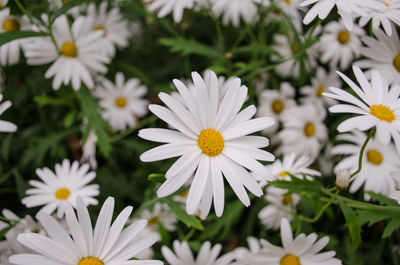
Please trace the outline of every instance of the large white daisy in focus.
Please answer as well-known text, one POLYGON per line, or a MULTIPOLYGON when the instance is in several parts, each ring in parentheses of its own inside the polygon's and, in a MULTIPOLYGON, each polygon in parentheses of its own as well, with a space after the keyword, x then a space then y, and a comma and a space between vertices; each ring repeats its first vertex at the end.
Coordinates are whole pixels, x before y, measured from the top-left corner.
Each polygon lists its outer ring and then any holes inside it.
MULTIPOLYGON (((6 121, 0 120, 0 132, 14 132, 17 130, 17 126, 13 123, 6 121)), ((10 101, 6 101, 0 104, 0 115, 2 115, 7 109, 11 107, 12 103, 10 101)), ((3 96, 1 93, 0 95, 0 103, 3 98, 3 96)))
POLYGON ((159 197, 165 197, 175 192, 189 180, 194 174, 194 178, 189 191, 186 208, 189 214, 194 214, 198 207, 201 200, 206 206, 202 209, 209 211, 213 200, 217 216, 221 216, 224 208, 224 178, 226 179, 239 198, 247 207, 251 204, 245 188, 257 196, 261 196, 263 191, 256 181, 245 168, 264 176, 269 176, 268 170, 257 160, 266 161, 274 161, 274 155, 260 149, 268 146, 268 138, 248 135, 271 126, 274 122, 272 118, 265 117, 254 119, 250 119, 256 114, 256 108, 252 105, 240 111, 247 96, 247 88, 242 86, 239 77, 231 82, 229 88, 220 102, 219 97, 218 77, 212 72, 209 79, 206 83, 197 72, 193 72, 192 76, 195 87, 195 96, 180 80, 174 80, 174 84, 185 102, 183 105, 171 96, 164 93, 159 94, 160 99, 168 106, 149 105, 150 111, 163 120, 174 129, 144 129, 139 132, 139 136, 145 139, 166 144, 150 150, 141 155, 141 160, 145 162, 157 161, 175 157, 180 157, 166 173, 166 180, 157 192, 159 197))
POLYGON ((78 197, 77 206, 77 216, 71 206, 66 207, 66 218, 69 230, 72 236, 53 218, 46 213, 40 211, 37 217, 40 222, 45 229, 49 237, 33 233, 22 234, 18 236, 19 242, 38 254, 22 254, 11 256, 9 261, 16 265, 38 265, 49 264, 80 265, 119 265, 124 264, 137 265, 141 264, 152 265, 162 265, 162 261, 150 260, 131 260, 141 251, 148 248, 156 242, 156 236, 141 237, 137 237, 145 227, 147 222, 146 220, 140 220, 125 228, 124 227, 133 209, 131 206, 126 207, 116 218, 111 225, 114 208, 114 199, 110 196, 104 203, 98 216, 94 229, 87 209, 82 199, 78 197))
POLYGON ((363 131, 376 127, 377 139, 382 143, 388 145, 392 137, 395 142, 398 151, 400 148, 400 85, 394 85, 389 89, 388 83, 382 77, 378 71, 372 71, 370 82, 358 67, 354 66, 353 70, 357 80, 361 86, 360 87, 342 73, 337 72, 342 78, 352 89, 358 97, 357 97, 342 89, 331 87, 330 89, 331 93, 324 92, 323 95, 329 97, 345 102, 345 104, 340 104, 330 107, 329 111, 335 113, 345 113, 356 114, 356 116, 345 120, 336 128, 340 132, 347 132, 356 129, 363 131))
POLYGON ((110 62, 110 59, 103 51, 105 43, 102 37, 103 31, 93 31, 87 18, 79 17, 75 20, 70 28, 67 18, 63 15, 56 19, 52 27, 52 32, 57 46, 56 48, 50 37, 43 37, 33 38, 25 47, 25 55, 27 58, 27 63, 31 65, 38 65, 47 64, 53 62, 45 74, 46 78, 53 78, 52 86, 55 90, 60 88, 61 84, 67 85, 71 83, 74 90, 79 90, 82 83, 89 88, 94 88, 93 74, 98 73, 106 73, 107 71, 105 64, 110 62))
POLYGON ((224 25, 228 25, 230 22, 234 27, 239 27, 241 18, 247 23, 252 22, 255 17, 257 13, 257 4, 262 0, 210 0, 212 7, 212 11, 218 16, 222 16, 222 21, 224 25))
POLYGON ((196 0, 144 0, 144 1, 147 5, 147 9, 151 12, 157 12, 157 17, 162 18, 172 13, 174 22, 177 23, 181 22, 183 16, 184 10, 185 9, 189 9, 193 8, 195 1, 196 0))
POLYGON ((49 214, 53 213, 56 209, 58 218, 63 217, 66 209, 69 205, 76 207, 76 201, 78 196, 80 196, 86 205, 97 205, 98 201, 92 197, 99 195, 99 186, 96 184, 92 184, 88 185, 96 176, 95 172, 89 172, 89 164, 84 164, 80 167, 78 161, 75 161, 71 164, 69 160, 65 159, 61 164, 56 164, 54 173, 49 168, 37 169, 36 173, 43 182, 32 180, 28 182, 35 188, 28 189, 26 193, 28 196, 22 199, 22 203, 29 208, 44 205, 44 207, 40 210, 49 214))
POLYGON ((307 236, 305 234, 301 234, 294 238, 289 222, 286 218, 283 218, 280 225, 281 233, 282 247, 275 246, 265 240, 261 240, 261 248, 258 252, 247 254, 246 261, 252 265, 309 265, 340 265, 343 263, 338 259, 334 258, 335 254, 335 251, 331 251, 319 253, 329 242, 329 237, 326 236, 317 241, 318 237, 316 233, 312 233, 307 236))
MULTIPOLYGON (((394 144, 384 145, 372 138, 369 142, 364 152, 362 167, 360 173, 351 178, 351 185, 349 190, 352 194, 357 191, 364 185, 364 190, 382 194, 388 197, 395 189, 400 187, 400 157, 393 145, 394 144)), ((335 170, 336 172, 340 169, 347 169, 353 172, 357 170, 359 161, 360 151, 367 137, 366 134, 355 129, 352 133, 340 135, 336 139, 348 142, 337 145, 332 148, 332 153, 336 155, 345 155, 346 157, 336 165, 335 170)), ((369 199, 369 195, 365 194, 364 198, 369 199)))

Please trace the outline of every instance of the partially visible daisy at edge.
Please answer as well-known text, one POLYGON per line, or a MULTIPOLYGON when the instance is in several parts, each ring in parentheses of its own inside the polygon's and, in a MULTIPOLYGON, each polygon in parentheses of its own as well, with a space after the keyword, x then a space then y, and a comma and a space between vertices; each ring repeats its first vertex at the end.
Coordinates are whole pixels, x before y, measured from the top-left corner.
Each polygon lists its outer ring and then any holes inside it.
MULTIPOLYGON (((0 121, 0 132, 14 132, 17 130, 17 126, 13 123, 7 121, 1 120, 0 121)), ((5 111, 11 107, 12 103, 10 101, 6 101, 0 104, 0 115, 2 115, 5 111)), ((4 95, 0 94, 0 103, 3 98, 3 96, 4 95)))
POLYGON ((157 12, 157 17, 162 18, 172 13, 174 22, 177 23, 181 22, 183 15, 185 9, 189 9, 193 8, 195 0, 144 0, 147 6, 147 9, 151 12, 157 12))
POLYGON ((251 23, 256 16, 257 15, 258 7, 257 3, 260 3, 261 0, 210 0, 212 6, 212 10, 216 16, 222 16, 222 21, 224 25, 228 25, 231 23, 235 28, 240 26, 241 19, 242 17, 245 23, 251 23))

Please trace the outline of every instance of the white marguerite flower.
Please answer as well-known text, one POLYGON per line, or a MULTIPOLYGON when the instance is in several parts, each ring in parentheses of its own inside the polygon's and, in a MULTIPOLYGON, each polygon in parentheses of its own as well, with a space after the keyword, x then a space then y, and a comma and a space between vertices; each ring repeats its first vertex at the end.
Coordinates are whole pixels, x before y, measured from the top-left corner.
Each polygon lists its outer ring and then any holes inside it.
POLYGON ((266 229, 271 229, 275 230, 279 229, 282 219, 285 218, 292 222, 292 213, 294 212, 297 205, 300 201, 300 196, 296 194, 286 194, 287 190, 282 189, 271 186, 266 189, 266 193, 265 198, 269 204, 261 210, 258 214, 259 219, 266 229))
MULTIPOLYGON (((72 0, 48 0, 49 6, 50 9, 54 11, 55 11, 63 7, 63 5, 68 3, 72 0)), ((82 4, 68 10, 67 13, 75 18, 79 16, 81 12, 82 11, 86 10, 87 6, 87 5, 82 4)))
POLYGON ((241 18, 246 22, 244 23, 249 23, 253 21, 257 14, 258 7, 257 4, 261 0, 210 0, 212 7, 212 11, 218 16, 222 16, 222 21, 225 26, 231 23, 234 27, 239 27, 241 18))
POLYGON ((59 89, 62 84, 67 85, 71 83, 74 90, 79 90, 82 83, 89 88, 94 88, 93 73, 106 73, 107 71, 105 64, 110 62, 110 58, 103 52, 105 46, 105 42, 102 37, 103 31, 93 31, 87 18, 81 16, 75 19, 70 29, 68 21, 64 14, 55 20, 52 26, 52 32, 57 46, 56 48, 50 37, 40 37, 34 38, 26 44, 25 55, 27 58, 27 63, 31 65, 38 65, 47 64, 53 62, 45 74, 46 78, 54 77, 52 85, 54 89, 59 89))
POLYGON ((157 231, 157 226, 158 222, 162 224, 166 231, 176 231, 176 224, 178 220, 175 214, 171 212, 168 206, 168 205, 160 203, 156 203, 151 212, 147 209, 143 210, 143 211, 140 216, 141 219, 145 219, 148 220, 147 227, 153 231, 157 231))
POLYGON ((81 163, 83 163, 88 162, 90 166, 93 170, 97 168, 96 151, 96 146, 98 139, 96 133, 92 130, 91 130, 84 144, 83 143, 82 152, 81 163))
POLYGON ((350 181, 351 173, 348 169, 344 168, 341 168, 337 169, 335 185, 339 190, 347 190, 350 184, 350 181))
POLYGON ((367 36, 363 37, 362 40, 366 46, 361 48, 361 54, 368 59, 359 60, 355 64, 363 68, 370 69, 367 73, 368 76, 370 76, 372 70, 377 70, 387 82, 394 84, 400 83, 400 43, 397 31, 393 32, 392 36, 388 36, 383 33, 384 32, 379 29, 373 31, 377 39, 367 36))
POLYGON ((235 255, 235 260, 237 260, 231 264, 233 265, 252 265, 247 262, 247 256, 258 252, 261 248, 261 244, 259 239, 252 237, 248 237, 246 240, 248 245, 248 249, 243 247, 236 248, 234 251, 235 255))
POLYGON ((116 51, 115 47, 122 48, 128 46, 128 40, 131 34, 128 27, 128 21, 123 18, 118 7, 114 6, 109 10, 107 10, 108 1, 103 1, 100 5, 98 9, 94 3, 89 4, 87 10, 87 16, 91 24, 92 30, 98 30, 103 32, 102 36, 105 41, 104 50, 106 50, 106 54, 112 57, 114 57, 116 51))
POLYGON ((175 192, 189 180, 194 174, 194 178, 189 190, 186 208, 189 214, 194 214, 203 199, 201 213, 209 212, 213 200, 217 216, 221 216, 224 208, 224 177, 242 202, 247 206, 251 204, 245 188, 257 196, 262 196, 262 190, 256 181, 245 168, 253 171, 263 176, 268 176, 268 170, 257 160, 266 161, 275 160, 273 155, 260 149, 268 145, 268 138, 248 135, 266 128, 273 124, 273 119, 267 117, 252 119, 257 109, 252 105, 240 111, 247 96, 247 88, 242 86, 239 77, 231 82, 224 97, 220 101, 219 96, 218 77, 212 72, 204 81, 198 73, 192 72, 192 78, 196 88, 193 94, 180 80, 174 80, 174 83, 186 104, 182 104, 171 96, 164 93, 159 94, 160 99, 166 104, 167 108, 157 105, 150 105, 148 109, 176 130, 164 129, 144 129, 139 132, 139 136, 145 139, 166 144, 150 150, 141 155, 141 160, 145 162, 157 161, 175 157, 180 157, 166 173, 166 180, 159 189, 157 193, 159 197, 165 197, 175 192))
POLYGON ((160 19, 172 13, 174 22, 177 23, 181 22, 183 16, 184 10, 185 9, 192 9, 194 5, 195 1, 196 0, 144 0, 145 3, 148 3, 147 8, 150 12, 154 12, 157 11, 157 15, 160 19))
POLYGON ((344 113, 357 114, 356 116, 345 120, 336 128, 340 132, 347 132, 356 129, 363 131, 376 127, 377 139, 382 143, 388 145, 392 137, 395 142, 398 151, 400 148, 400 85, 394 85, 389 89, 387 82, 383 79, 378 71, 372 71, 370 83, 359 67, 354 66, 353 70, 357 80, 360 84, 361 88, 341 72, 337 72, 342 78, 352 89, 358 97, 351 94, 342 89, 331 87, 330 89, 331 93, 323 93, 324 96, 330 97, 344 102, 347 104, 340 104, 330 107, 330 112, 337 113, 344 113))
POLYGON ((77 216, 71 206, 66 207, 66 218, 71 237, 58 222, 46 213, 40 211, 37 217, 41 224, 45 229, 49 237, 33 233, 21 234, 17 237, 20 243, 38 254, 20 254, 9 257, 12 264, 19 265, 33 265, 54 264, 77 265, 111 265, 126 264, 137 265, 141 264, 152 265, 159 265, 164 264, 160 261, 152 260, 131 260, 139 252, 148 248, 155 243, 156 238, 153 236, 138 238, 138 236, 147 224, 147 220, 140 220, 123 229, 133 209, 130 205, 128 206, 116 217, 115 221, 111 225, 114 208, 114 200, 111 196, 105 201, 97 218, 96 224, 93 230, 89 214, 84 202, 79 196, 77 202, 77 216))
POLYGON ((196 259, 194 259, 192 252, 187 242, 180 242, 176 240, 173 242, 174 254, 167 246, 163 246, 161 250, 164 257, 170 265, 221 265, 231 265, 235 257, 234 253, 228 253, 218 258, 219 253, 221 252, 222 246, 218 244, 212 247, 211 243, 207 241, 208 242, 203 243, 199 252, 196 259))
MULTIPOLYGON (((6 121, 0 120, 0 132, 14 132, 17 130, 17 126, 13 123, 6 121)), ((0 104, 0 115, 2 115, 7 109, 11 107, 12 103, 10 101, 6 101, 0 104)), ((3 96, 1 93, 0 95, 0 103, 3 98, 3 96)))
POLYGON ((277 9, 273 10, 269 15, 267 19, 267 20, 272 19, 282 20, 281 12, 285 13, 291 20, 291 24, 292 22, 296 28, 300 31, 302 28, 302 17, 300 13, 300 11, 305 10, 300 5, 301 2, 302 4, 302 0, 260 0, 259 2, 266 7, 270 7, 272 3, 277 9))
POLYGON ((327 113, 321 112, 317 105, 308 104, 291 108, 284 111, 281 116, 281 120, 283 125, 283 130, 278 133, 278 137, 282 143, 278 150, 278 152, 283 154, 300 153, 307 155, 312 159, 316 159, 320 152, 320 151, 328 136, 327 129, 323 122, 327 113))
POLYGON ((325 108, 325 106, 331 106, 338 103, 336 100, 328 97, 323 97, 322 93, 327 91, 329 87, 341 87, 341 83, 338 76, 335 71, 326 72, 323 67, 319 67, 316 72, 315 76, 311 80, 311 84, 303 87, 300 90, 300 94, 304 97, 300 99, 303 104, 317 104, 321 106, 321 108, 325 108))
MULTIPOLYGON (((2 216, 11 222, 11 224, 15 224, 11 229, 6 232, 4 241, 0 241, 0 265, 12 265, 9 261, 9 257, 14 254, 31 253, 31 251, 19 243, 17 239, 18 235, 22 233, 29 233, 31 232, 45 235, 45 231, 31 216, 27 215, 23 218, 19 218, 16 214, 7 209, 2 209, 2 216)), ((0 220, 0 230, 3 230, 11 225, 0 220)))
POLYGON ((334 21, 332 21, 326 25, 323 29, 323 33, 318 44, 318 48, 321 55, 320 60, 324 63, 328 63, 332 69, 336 69, 338 67, 342 70, 347 69, 350 65, 352 61, 360 56, 360 50, 362 45, 360 39, 365 33, 363 29, 356 25, 354 25, 352 31, 347 30, 343 23, 334 21))
POLYGON ((361 16, 359 22, 360 26, 364 27, 372 19, 372 26, 375 30, 379 28, 382 23, 382 25, 384 30, 387 35, 391 36, 393 32, 393 28, 392 23, 393 22, 398 25, 400 25, 400 0, 375 0, 385 3, 385 8, 381 4, 379 9, 367 8, 367 15, 361 16))
MULTIPOLYGON (((372 138, 367 145, 364 153, 361 172, 351 178, 351 185, 349 190, 352 194, 357 191, 364 185, 364 190, 382 194, 388 196, 393 191, 400 186, 400 157, 393 145, 394 144, 384 145, 372 138)), ((353 133, 340 135, 336 139, 348 142, 333 147, 332 153, 336 155, 344 155, 346 156, 335 168, 336 173, 339 169, 345 168, 352 172, 357 171, 360 152, 361 148, 367 137, 365 133, 355 130, 351 132, 353 133)), ((369 196, 366 193, 365 198, 369 200, 369 196)))
POLYGON ((269 134, 274 133, 278 129, 281 115, 284 110, 296 106, 295 95, 295 89, 289 84, 291 83, 283 82, 280 85, 280 90, 269 89, 265 89, 260 91, 258 99, 259 107, 258 105, 257 117, 272 117, 275 121, 274 125, 270 127, 263 131, 265 134, 269 134))
POLYGON ((281 222, 281 238, 283 247, 275 246, 265 240, 261 240, 262 247, 258 252, 247 255, 247 263, 253 265, 310 265, 340 265, 343 263, 338 259, 334 258, 335 254, 335 251, 331 251, 319 253, 329 242, 329 237, 326 236, 317 241, 318 237, 316 233, 312 233, 307 236, 305 234, 301 234, 294 238, 293 239, 293 234, 288 220, 284 218, 281 222))
MULTIPOLYGON (((5 8, 1 9, 1 2, 0 5, 0 33, 13 32, 21 30, 30 30, 31 26, 25 17, 15 16, 10 14, 10 8, 5 8)), ((17 39, 12 41, 11 41, 0 46, 0 64, 4 66, 17 64, 20 60, 20 56, 21 50, 26 42, 26 39, 17 39)))
POLYGON ((115 84, 104 78, 100 79, 94 93, 99 100, 99 104, 103 109, 101 112, 104 119, 117 131, 121 131, 135 126, 139 117, 143 117, 147 112, 148 101, 142 98, 147 93, 147 88, 141 84, 139 79, 133 78, 126 81, 123 73, 118 72, 115 77, 115 84))
POLYGON ((80 196, 86 205, 97 205, 98 201, 92 197, 99 195, 99 186, 96 184, 87 185, 95 178, 96 175, 94 171, 89 172, 89 164, 84 164, 80 167, 78 161, 75 161, 71 164, 69 160, 65 159, 61 164, 55 164, 55 173, 48 168, 38 169, 37 168, 36 173, 43 182, 32 180, 28 182, 35 188, 28 189, 26 192, 27 197, 22 199, 22 203, 28 208, 46 205, 40 210, 49 214, 53 213, 56 209, 58 218, 63 217, 66 209, 69 205, 71 205, 76 208, 76 201, 78 196, 80 196))

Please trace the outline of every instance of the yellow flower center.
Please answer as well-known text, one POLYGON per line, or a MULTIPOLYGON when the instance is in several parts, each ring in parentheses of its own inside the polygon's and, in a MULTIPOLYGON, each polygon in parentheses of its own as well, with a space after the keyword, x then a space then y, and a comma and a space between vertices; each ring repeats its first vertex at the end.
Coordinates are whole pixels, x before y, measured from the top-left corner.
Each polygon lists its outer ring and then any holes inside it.
POLYGON ((4 7, 2 3, 0 3, 0 9, 2 9, 4 7))
POLYGON ((280 100, 275 100, 274 102, 273 100, 272 107, 272 111, 276 114, 278 114, 282 112, 284 108, 284 105, 282 101, 280 100))
POLYGON ((103 37, 107 36, 107 32, 106 28, 105 28, 102 26, 98 26, 94 28, 95 31, 99 30, 103 31, 103 37))
POLYGON ((319 86, 316 92, 316 96, 320 98, 322 97, 322 93, 326 92, 325 91, 325 88, 323 86, 319 86))
POLYGON ((279 173, 278 176, 283 178, 284 177, 288 175, 289 174, 291 173, 287 171, 283 171, 279 173))
POLYGON ((394 57, 393 61, 393 65, 398 72, 400 72, 400 54, 398 54, 398 55, 394 57))
POLYGON ((292 3, 291 2, 291 0, 283 0, 288 4, 292 3))
POLYGON ((86 257, 84 258, 83 258, 79 261, 77 265, 104 265, 103 261, 102 261, 99 259, 95 257, 86 257))
POLYGON ((343 45, 349 42, 350 38, 350 36, 349 32, 344 30, 344 31, 339 32, 337 36, 337 41, 338 39, 339 43, 343 45))
POLYGON ((286 254, 286 255, 282 257, 280 261, 280 265, 301 265, 300 261, 298 257, 292 254, 286 254))
POLYGON ((299 48, 297 44, 293 44, 291 47, 291 50, 294 55, 296 52, 297 52, 299 48))
POLYGON ((188 191, 186 191, 182 193, 178 196, 182 198, 187 198, 188 196, 188 191))
POLYGON ((369 150, 367 153, 367 160, 371 163, 375 165, 379 165, 381 164, 383 160, 383 156, 382 155, 379 151, 375 150, 369 150))
POLYGON ((64 200, 68 199, 68 196, 69 198, 71 192, 70 191, 68 188, 61 188, 57 190, 54 194, 55 197, 60 200, 64 200))
POLYGON ((72 57, 70 58, 77 57, 78 51, 74 43, 72 42, 66 42, 62 45, 61 50, 61 52, 63 56, 68 57, 72 57))
POLYGON ((284 197, 283 195, 282 203, 285 205, 290 205, 292 201, 292 199, 290 195, 285 195, 284 197))
POLYGON ((63 4, 69 3, 71 0, 62 0, 63 4))
POLYGON ((374 105, 370 107, 370 113, 377 118, 383 121, 389 122, 390 123, 394 121, 395 119, 395 115, 393 111, 388 107, 384 106, 381 104, 379 105, 374 105))
POLYGON ((156 224, 159 218, 158 216, 153 216, 155 217, 150 218, 147 223, 149 225, 147 226, 152 226, 156 224))
POLYGON ((127 104, 127 100, 123 97, 118 97, 117 99, 116 97, 115 104, 116 106, 120 108, 124 108, 127 104))
POLYGON ((311 137, 315 134, 316 130, 314 125, 312 124, 314 123, 309 123, 311 122, 307 123, 306 124, 304 128, 304 133, 307 137, 311 137))
POLYGON ((202 151, 202 153, 212 157, 218 156, 223 150, 224 148, 224 141, 223 137, 217 130, 213 129, 207 129, 202 131, 198 137, 198 145, 202 151))
POLYGON ((385 0, 380 0, 388 7, 389 7, 389 3, 385 0))
POLYGON ((9 32, 16 31, 20 29, 20 24, 16 19, 12 18, 7 18, 3 23, 3 28, 5 32, 9 32))

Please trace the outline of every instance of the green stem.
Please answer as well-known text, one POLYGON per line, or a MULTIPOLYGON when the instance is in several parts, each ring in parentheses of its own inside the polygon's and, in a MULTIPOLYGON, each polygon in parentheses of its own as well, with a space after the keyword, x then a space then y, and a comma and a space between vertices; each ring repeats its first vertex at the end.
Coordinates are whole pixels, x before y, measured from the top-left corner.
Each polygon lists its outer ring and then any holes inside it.
POLYGON ((321 209, 315 216, 314 218, 310 218, 300 215, 298 216, 300 220, 311 223, 317 222, 321 217, 326 210, 335 200, 339 192, 340 191, 336 191, 336 192, 331 198, 321 209))
POLYGON ((364 143, 363 144, 360 152, 358 164, 358 169, 349 177, 351 178, 358 174, 361 171, 362 167, 362 163, 364 155, 364 152, 367 145, 369 141, 372 137, 374 134, 376 130, 376 127, 372 128, 374 129, 371 129, 364 143))
POLYGON ((196 231, 196 228, 192 227, 190 231, 185 236, 182 240, 183 241, 189 241, 192 236, 193 236, 196 231))

